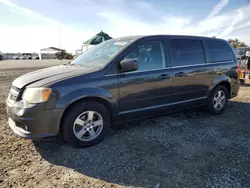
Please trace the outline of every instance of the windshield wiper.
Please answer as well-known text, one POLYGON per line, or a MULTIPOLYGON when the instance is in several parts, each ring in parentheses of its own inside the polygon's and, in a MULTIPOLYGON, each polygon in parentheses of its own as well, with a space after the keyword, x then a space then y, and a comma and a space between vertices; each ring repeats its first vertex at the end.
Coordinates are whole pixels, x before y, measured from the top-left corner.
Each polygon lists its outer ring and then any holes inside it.
POLYGON ((73 66, 80 67, 84 67, 82 65, 76 64, 70 64, 72 63, 68 64, 68 66, 73 66))

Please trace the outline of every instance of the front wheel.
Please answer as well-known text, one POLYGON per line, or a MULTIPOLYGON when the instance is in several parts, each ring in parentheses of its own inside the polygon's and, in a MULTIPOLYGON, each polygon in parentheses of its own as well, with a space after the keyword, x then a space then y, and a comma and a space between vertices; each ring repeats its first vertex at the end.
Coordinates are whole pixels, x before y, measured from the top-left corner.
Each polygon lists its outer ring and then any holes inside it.
POLYGON ((209 101, 209 107, 210 113, 215 114, 221 114, 226 108, 228 103, 229 95, 228 89, 224 86, 219 86, 213 90, 210 96, 209 101))
POLYGON ((92 101, 86 101, 75 105, 71 107, 65 116, 63 120, 62 129, 63 136, 66 142, 73 146, 78 147, 87 147, 98 144, 100 142, 104 139, 106 135, 110 125, 110 120, 109 113, 106 108, 102 105, 96 102, 92 101))

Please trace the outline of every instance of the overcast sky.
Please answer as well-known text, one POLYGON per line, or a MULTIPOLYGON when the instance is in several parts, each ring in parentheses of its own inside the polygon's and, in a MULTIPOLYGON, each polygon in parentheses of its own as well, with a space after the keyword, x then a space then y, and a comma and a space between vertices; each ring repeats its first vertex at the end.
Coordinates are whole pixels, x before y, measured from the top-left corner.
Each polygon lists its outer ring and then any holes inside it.
POLYGON ((0 0, 0 51, 5 52, 36 52, 43 48, 51 46, 60 47, 59 36, 59 27, 60 31, 61 47, 71 52, 81 48, 81 44, 86 40, 102 30, 113 37, 132 35, 159 34, 181 34, 196 35, 215 36, 226 39, 230 37, 237 38, 246 42, 250 45, 250 0, 0 0))

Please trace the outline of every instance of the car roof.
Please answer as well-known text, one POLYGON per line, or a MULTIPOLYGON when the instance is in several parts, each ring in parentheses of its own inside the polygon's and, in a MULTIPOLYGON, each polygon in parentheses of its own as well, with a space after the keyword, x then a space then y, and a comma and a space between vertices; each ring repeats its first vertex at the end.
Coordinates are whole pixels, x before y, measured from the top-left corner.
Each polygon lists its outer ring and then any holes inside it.
POLYGON ((157 37, 170 37, 185 38, 203 39, 210 39, 217 40, 221 40, 226 41, 223 39, 212 37, 201 36, 187 35, 139 35, 137 36, 127 36, 123 37, 115 38, 115 40, 124 40, 129 39, 133 40, 134 38, 134 40, 146 38, 157 37))

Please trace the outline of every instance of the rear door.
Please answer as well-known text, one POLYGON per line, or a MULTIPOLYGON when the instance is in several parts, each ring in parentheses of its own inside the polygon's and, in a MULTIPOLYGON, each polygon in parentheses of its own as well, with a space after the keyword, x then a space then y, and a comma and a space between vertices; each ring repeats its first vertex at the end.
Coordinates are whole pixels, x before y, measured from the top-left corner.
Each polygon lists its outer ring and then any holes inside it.
POLYGON ((180 37, 170 37, 168 41, 169 41, 171 54, 171 62, 173 74, 173 102, 186 102, 202 100, 206 98, 207 92, 211 83, 213 79, 212 75, 213 71, 213 65, 209 64, 206 64, 206 57, 203 45, 203 40, 195 37, 186 38, 180 37))
POLYGON ((122 59, 132 59, 136 58, 138 61, 138 70, 130 72, 124 73, 119 73, 119 93, 120 115, 133 114, 133 116, 136 116, 136 112, 140 112, 145 116, 144 112, 153 110, 158 109, 171 102, 172 86, 172 74, 171 70, 169 66, 167 53, 165 49, 165 45, 164 38, 158 37, 154 37, 149 39, 144 39, 133 46, 122 59))

